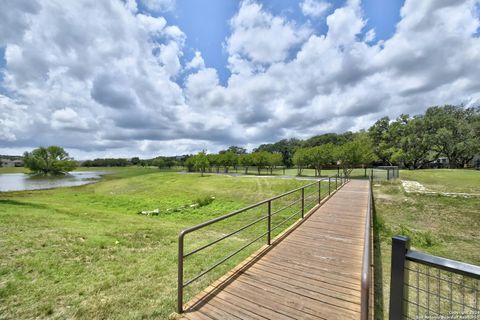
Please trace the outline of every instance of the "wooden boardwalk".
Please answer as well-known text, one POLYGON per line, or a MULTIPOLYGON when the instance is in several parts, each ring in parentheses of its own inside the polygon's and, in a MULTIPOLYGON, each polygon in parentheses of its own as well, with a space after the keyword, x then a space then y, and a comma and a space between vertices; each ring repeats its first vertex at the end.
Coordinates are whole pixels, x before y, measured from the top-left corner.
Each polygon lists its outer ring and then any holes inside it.
POLYGON ((360 319, 361 279, 365 224, 367 212, 369 186, 368 181, 353 180, 348 183, 278 243, 270 247, 268 251, 251 257, 242 266, 237 268, 208 288, 188 304, 182 319, 194 320, 255 319, 360 319))

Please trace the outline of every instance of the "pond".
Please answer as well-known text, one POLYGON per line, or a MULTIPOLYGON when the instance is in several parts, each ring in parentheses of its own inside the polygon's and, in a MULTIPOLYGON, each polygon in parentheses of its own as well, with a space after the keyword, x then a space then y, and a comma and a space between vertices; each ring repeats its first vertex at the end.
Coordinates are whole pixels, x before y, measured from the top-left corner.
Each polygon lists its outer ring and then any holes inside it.
POLYGON ((60 187, 68 187, 84 185, 98 181, 105 172, 72 172, 64 176, 37 176, 21 173, 16 173, 0 174, 0 192, 11 191, 33 190, 44 189, 48 189, 60 187))

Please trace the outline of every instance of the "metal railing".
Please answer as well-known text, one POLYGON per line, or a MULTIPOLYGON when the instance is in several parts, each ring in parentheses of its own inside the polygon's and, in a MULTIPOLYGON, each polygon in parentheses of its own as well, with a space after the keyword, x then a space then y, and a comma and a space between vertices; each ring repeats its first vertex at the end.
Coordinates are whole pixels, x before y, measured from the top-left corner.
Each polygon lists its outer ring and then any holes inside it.
POLYGON ((373 303, 370 298, 371 273, 370 270, 373 264, 373 245, 371 229, 373 216, 372 217, 373 209, 373 185, 372 180, 374 176, 370 175, 369 180, 369 192, 368 199, 367 212, 365 224, 364 239, 364 246, 362 266, 361 291, 361 320, 367 320, 369 316, 370 304, 373 303))
POLYGON ((296 189, 292 190, 241 209, 232 212, 181 231, 178 240, 178 288, 177 309, 178 313, 183 313, 183 308, 184 288, 196 281, 240 252, 266 236, 266 245, 272 245, 272 233, 294 217, 299 215, 299 219, 303 219, 308 211, 312 210, 321 204, 321 201, 333 193, 344 185, 348 181, 348 177, 341 176, 337 175, 332 177, 324 178, 296 189), (266 230, 252 240, 227 255, 188 280, 184 281, 184 259, 189 257, 245 230, 251 228, 260 222, 266 220, 266 230), (264 205, 265 213, 258 218, 237 229, 222 236, 185 254, 185 236, 193 232, 214 224, 220 222, 264 205), (295 204, 301 207, 273 227, 271 218, 289 209, 294 209, 295 204), (290 195, 294 195, 297 198, 273 212, 271 204, 290 195), (328 180, 328 194, 322 199, 322 181, 326 183, 328 180), (305 190, 313 187, 317 189, 307 194, 305 190))
POLYGON ((410 250, 410 238, 402 236, 392 237, 391 283, 390 292, 390 320, 411 319, 480 319, 480 267, 416 251, 410 250))
POLYGON ((384 179, 388 181, 390 180, 394 180, 399 178, 399 167, 397 166, 378 166, 373 168, 371 168, 371 174, 375 180, 376 179, 382 180, 384 179))

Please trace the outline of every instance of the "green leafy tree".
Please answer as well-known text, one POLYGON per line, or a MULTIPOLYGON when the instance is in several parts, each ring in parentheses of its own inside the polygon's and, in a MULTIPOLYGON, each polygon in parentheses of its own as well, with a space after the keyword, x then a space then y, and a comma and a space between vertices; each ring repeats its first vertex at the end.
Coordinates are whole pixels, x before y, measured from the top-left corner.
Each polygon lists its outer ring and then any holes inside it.
POLYGON ((77 167, 75 162, 64 149, 58 146, 50 146, 48 147, 40 147, 30 152, 24 152, 24 165, 36 174, 54 175, 65 174, 77 167))
POLYGON ((227 173, 230 167, 234 167, 237 165, 238 161, 238 155, 235 153, 231 151, 226 151, 226 152, 219 154, 219 161, 224 168, 224 172, 227 173))
POLYGON ((310 161, 310 156, 307 148, 298 148, 293 155, 293 156, 292 160, 294 165, 297 166, 297 175, 300 176, 302 175, 302 172, 305 167, 309 165, 310 161))
POLYGON ((393 165, 394 163, 393 158, 395 153, 398 152, 398 148, 396 146, 396 141, 398 137, 393 134, 393 130, 391 129, 390 120, 388 117, 384 117, 379 120, 371 127, 368 129, 368 133, 373 143, 373 149, 376 155, 383 165, 384 164, 393 165))
POLYGON ((416 116, 411 118, 407 115, 401 115, 396 121, 391 124, 390 130, 392 135, 396 137, 395 145, 395 149, 392 155, 392 163, 400 163, 410 169, 418 169, 432 162, 436 159, 432 152, 432 139, 424 120, 423 116, 416 116))
POLYGON ((194 157, 194 166, 197 170, 201 172, 201 176, 204 176, 204 171, 205 173, 206 168, 208 168, 210 164, 207 156, 205 151, 201 151, 196 155, 194 157))
POLYGON ((297 148, 301 147, 302 141, 298 139, 293 138, 291 139, 283 139, 275 143, 271 144, 264 144, 255 149, 254 152, 261 151, 265 151, 273 153, 276 152, 281 153, 283 158, 283 162, 287 167, 291 167, 293 163, 292 157, 294 153, 297 148))
POLYGON ((321 171, 323 166, 331 164, 335 158, 335 145, 331 143, 328 143, 323 145, 318 146, 307 149, 308 159, 311 165, 315 168, 315 172, 316 176, 321 176, 321 171))
POLYGON ((250 166, 254 165, 253 164, 253 159, 252 154, 241 154, 239 157, 239 164, 244 167, 245 172, 243 173, 248 174, 249 165, 250 166))
POLYGON ((140 161, 139 157, 135 157, 131 158, 131 164, 133 165, 137 165, 141 162, 140 161))
POLYGON ((336 152, 336 157, 342 169, 345 176, 348 176, 353 169, 354 168, 361 165, 363 166, 367 165, 372 162, 376 159, 375 155, 373 151, 373 146, 371 140, 366 133, 357 133, 353 140, 348 142, 337 148, 336 152))
POLYGON ((270 153, 266 151, 258 151, 251 154, 253 164, 257 167, 257 171, 260 176, 260 174, 262 169, 263 169, 268 166, 269 163, 270 153))
POLYGON ((424 117, 424 124, 429 131, 432 151, 436 152, 435 159, 443 155, 448 158, 450 168, 462 167, 472 160, 476 153, 479 152, 479 138, 475 131, 475 123, 479 116, 478 109, 459 106, 446 105, 442 107, 432 107, 427 110, 424 117))
POLYGON ((268 167, 270 171, 270 174, 273 174, 273 170, 274 168, 283 164, 283 157, 281 153, 271 153, 269 154, 268 163, 268 167))
POLYGON ((166 167, 166 163, 165 159, 161 158, 157 158, 152 160, 152 165, 153 165, 159 168, 159 169, 164 168, 166 167))
POLYGON ((208 154, 207 157, 209 162, 209 166, 214 167, 216 171, 216 173, 219 173, 221 165, 222 165, 221 160, 221 155, 217 154, 208 154))

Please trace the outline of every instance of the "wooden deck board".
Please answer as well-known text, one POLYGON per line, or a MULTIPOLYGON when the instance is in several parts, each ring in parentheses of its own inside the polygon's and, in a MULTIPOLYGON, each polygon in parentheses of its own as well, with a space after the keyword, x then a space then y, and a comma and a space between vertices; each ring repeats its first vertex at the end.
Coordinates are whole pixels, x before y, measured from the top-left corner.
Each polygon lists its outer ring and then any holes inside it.
POLYGON ((226 283, 216 283, 203 291, 200 298, 196 298, 190 303, 182 318, 191 320, 224 319, 360 319, 360 298, 364 230, 368 200, 368 182, 353 180, 344 186, 286 237, 272 247, 264 254, 256 257, 247 267, 235 271, 226 283))

